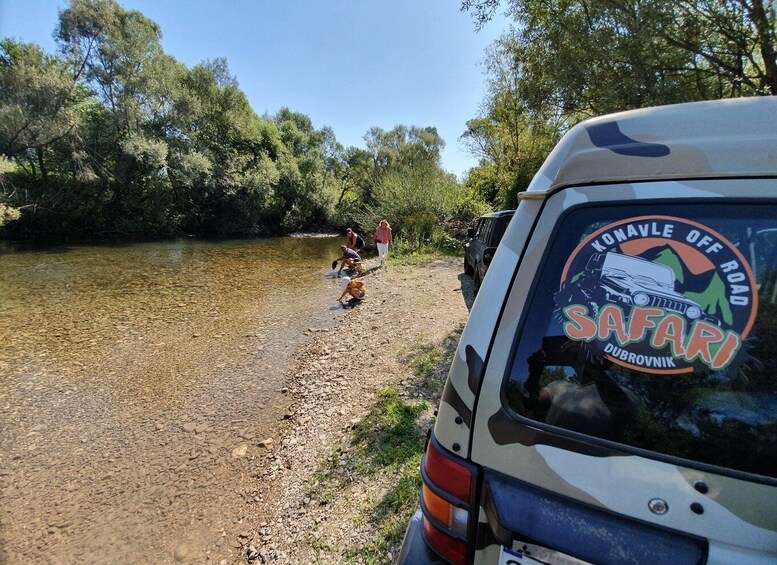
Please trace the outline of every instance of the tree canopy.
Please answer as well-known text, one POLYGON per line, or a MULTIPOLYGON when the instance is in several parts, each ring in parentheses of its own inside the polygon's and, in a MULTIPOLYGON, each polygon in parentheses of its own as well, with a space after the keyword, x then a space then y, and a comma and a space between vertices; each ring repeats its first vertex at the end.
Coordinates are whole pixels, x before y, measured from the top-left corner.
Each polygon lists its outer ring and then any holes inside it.
POLYGON ((774 2, 758 0, 592 0, 462 0, 461 10, 471 13, 477 28, 485 25, 502 8, 514 24, 487 52, 485 68, 489 90, 480 115, 469 122, 463 139, 473 153, 482 159, 483 168, 469 182, 496 204, 514 206, 516 193, 525 188, 547 152, 570 126, 587 117, 640 107, 728 97, 777 94, 777 21, 774 2))
MULTIPOLYGON (((316 127, 307 115, 283 107, 274 115, 257 116, 224 58, 208 60, 189 68, 165 53, 161 45, 162 29, 140 12, 124 9, 116 0, 72 0, 61 13, 55 33, 58 53, 46 54, 38 46, 5 38, 0 44, 0 155, 4 156, 0 173, 0 220, 4 236, 62 238, 146 237, 182 233, 225 235, 276 234, 302 229, 338 228, 372 220, 369 213, 383 206, 377 190, 396 175, 440 180, 452 195, 462 188, 441 170, 440 153, 444 143, 435 128, 399 125, 388 131, 374 126, 365 135, 365 148, 343 148, 330 127, 316 127)), ((415 190, 431 192, 425 183, 415 183, 415 190)), ((437 217, 437 227, 450 218, 437 217)), ((434 214, 453 211, 437 207, 434 214)))

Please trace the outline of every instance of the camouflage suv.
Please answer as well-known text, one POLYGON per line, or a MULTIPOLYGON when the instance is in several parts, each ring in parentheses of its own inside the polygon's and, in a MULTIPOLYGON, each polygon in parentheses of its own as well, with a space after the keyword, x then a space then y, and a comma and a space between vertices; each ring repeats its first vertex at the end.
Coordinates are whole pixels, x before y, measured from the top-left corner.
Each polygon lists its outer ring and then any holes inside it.
POLYGON ((758 564, 777 563, 777 97, 685 104, 632 111, 588 120, 574 127, 555 148, 528 188, 497 250, 458 347, 423 459, 421 509, 408 526, 400 563, 549 564, 585 563, 758 564))

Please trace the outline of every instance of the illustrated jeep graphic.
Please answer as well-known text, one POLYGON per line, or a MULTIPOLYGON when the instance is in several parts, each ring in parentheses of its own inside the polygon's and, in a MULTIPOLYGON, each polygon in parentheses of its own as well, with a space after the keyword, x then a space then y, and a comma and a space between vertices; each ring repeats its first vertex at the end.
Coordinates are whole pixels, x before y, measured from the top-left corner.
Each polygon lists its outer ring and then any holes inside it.
POLYGON ((717 317, 706 313, 698 303, 675 290, 676 278, 673 270, 669 266, 636 257, 613 252, 593 254, 589 259, 584 270, 556 294, 557 316, 563 320, 561 312, 565 306, 575 304, 586 305, 590 317, 596 317, 603 306, 609 303, 627 306, 654 307, 682 315, 690 322, 702 320, 721 327, 721 322, 717 317))
POLYGON ((584 294, 595 298, 597 312, 602 305, 601 301, 629 305, 656 307, 676 312, 683 315, 690 320, 696 320, 702 316, 702 308, 694 301, 675 291, 676 278, 673 270, 668 266, 652 262, 636 257, 612 252, 595 254, 590 257, 585 269, 585 282, 580 281, 581 286, 595 286, 584 294))

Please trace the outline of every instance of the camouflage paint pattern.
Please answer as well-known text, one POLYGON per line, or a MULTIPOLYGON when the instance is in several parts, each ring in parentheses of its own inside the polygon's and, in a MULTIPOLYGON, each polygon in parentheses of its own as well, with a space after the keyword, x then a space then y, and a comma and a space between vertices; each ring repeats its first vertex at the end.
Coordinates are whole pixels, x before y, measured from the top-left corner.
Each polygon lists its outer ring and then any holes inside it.
POLYGON ((520 256, 513 246, 505 245, 505 241, 521 241, 528 237, 541 202, 524 202, 518 209, 506 231, 483 281, 453 360, 436 420, 435 435, 441 444, 461 457, 468 457, 471 435, 471 422, 474 400, 482 378, 475 366, 471 372, 466 351, 471 350, 470 357, 477 359, 483 365, 496 325, 496 315, 501 308, 520 256), (462 417, 462 424, 456 424, 456 416, 462 417))
MULTIPOLYGON (((501 392, 512 347, 528 294, 559 216, 573 205, 595 202, 701 198, 777 198, 777 97, 753 100, 702 103, 636 111, 599 118, 579 124, 559 143, 531 184, 503 238, 474 305, 453 362, 435 426, 435 436, 444 447, 476 463, 568 497, 650 523, 707 538, 710 544, 708 563, 777 561, 777 486, 718 475, 630 454, 563 444, 520 424, 503 404, 501 392), (662 515, 651 513, 647 503, 655 497, 667 501, 670 511, 662 515), (629 179, 662 179, 650 182, 581 186, 572 185, 629 179), (710 489, 702 495, 692 485, 702 479, 710 489), (690 510, 691 503, 702 503, 705 512, 699 515, 690 510), (704 179, 710 177, 730 180, 667 180, 673 178, 704 179), (739 176, 764 178, 734 179, 739 176)), ((499 550, 493 546, 477 549, 475 563, 495 563, 499 550)))
POLYGON ((594 118, 580 123, 571 129, 553 150, 528 187, 527 193, 542 192, 564 186, 609 182, 629 182, 637 180, 691 178, 773 176, 777 167, 777 156, 775 127, 777 120, 777 98, 766 96, 684 104, 636 110, 594 118))

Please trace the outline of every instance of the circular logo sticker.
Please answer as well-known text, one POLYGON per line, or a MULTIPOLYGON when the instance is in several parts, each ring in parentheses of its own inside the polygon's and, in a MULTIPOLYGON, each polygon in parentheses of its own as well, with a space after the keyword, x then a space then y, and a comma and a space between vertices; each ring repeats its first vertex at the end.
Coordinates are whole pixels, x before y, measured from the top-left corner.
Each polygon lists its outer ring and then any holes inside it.
POLYGON ((554 302, 562 314, 564 334, 570 339, 587 343, 587 349, 596 356, 634 370, 656 374, 672 374, 705 370, 720 371, 731 363, 751 329, 757 310, 758 294, 754 276, 745 259, 732 243, 718 233, 696 222, 670 216, 643 216, 628 219, 602 227, 577 246, 565 266, 554 302))

